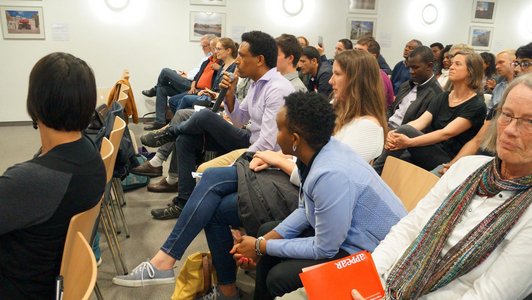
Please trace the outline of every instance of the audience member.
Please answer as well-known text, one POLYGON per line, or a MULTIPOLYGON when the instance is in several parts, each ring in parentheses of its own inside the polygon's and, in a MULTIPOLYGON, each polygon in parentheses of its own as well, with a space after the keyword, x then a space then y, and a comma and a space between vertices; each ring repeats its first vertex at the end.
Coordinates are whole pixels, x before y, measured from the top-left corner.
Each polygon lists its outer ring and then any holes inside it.
POLYGON ((438 76, 437 74, 437 81, 443 89, 446 85, 448 80, 449 72, 449 68, 451 65, 451 57, 450 50, 452 46, 453 45, 449 45, 445 46, 441 53, 441 63, 440 63, 442 67, 438 76))
POLYGON ((165 114, 167 105, 168 97, 191 90, 190 89, 192 81, 195 77, 204 61, 208 59, 211 55, 212 50, 210 46, 210 41, 216 37, 213 35, 205 35, 200 40, 200 45, 205 55, 198 67, 190 71, 188 74, 182 71, 177 71, 167 68, 162 69, 160 73, 155 86, 148 90, 142 91, 142 94, 148 97, 156 96, 156 115, 154 123, 145 127, 145 130, 153 130, 161 128, 166 124, 165 114))
POLYGON ((373 166, 380 175, 388 154, 399 158, 407 149, 413 163, 427 170, 431 170, 443 163, 450 161, 469 140, 474 137, 482 125, 486 112, 483 96, 477 93, 483 76, 482 61, 480 55, 470 51, 459 51, 453 56, 449 79, 453 86, 452 92, 445 92, 431 101, 426 111, 419 118, 388 133, 384 152, 377 160, 373 166))
POLYGON ((512 62, 512 66, 514 67, 514 75, 517 76, 528 73, 532 72, 532 42, 520 47, 516 51, 515 55, 517 59, 512 62))
POLYGON ((483 81, 483 94, 492 94, 493 89, 495 88, 496 82, 496 77, 495 79, 496 72, 495 61, 495 57, 492 53, 486 52, 479 53, 483 60, 484 74, 483 81))
MULTIPOLYGON (((338 40, 335 46, 335 53, 334 51, 335 56, 341 52, 345 51, 346 50, 352 50, 353 48, 353 44, 351 40, 347 39, 342 39, 338 40)), ((328 62, 332 65, 334 58, 332 59, 327 59, 326 55, 324 54, 324 50, 322 46, 318 45, 317 44, 316 48, 320 54, 320 58, 322 62, 328 62)))
POLYGON ((307 85, 307 90, 319 93, 328 98, 332 91, 330 84, 328 82, 332 74, 332 69, 330 64, 326 62, 321 62, 319 53, 315 48, 311 46, 303 47, 303 52, 300 58, 298 65, 302 73, 311 77, 307 85))
POLYGON ((221 69, 221 62, 217 56, 218 51, 216 49, 219 39, 215 38, 210 41, 211 49, 213 49, 213 53, 201 66, 199 71, 192 82, 189 90, 185 92, 175 95, 169 98, 168 104, 173 114, 180 107, 182 106, 181 103, 184 97, 188 95, 192 95, 196 96, 198 92, 208 89, 210 89, 214 86, 218 71, 221 69))
POLYGON ((514 69, 512 63, 516 58, 515 54, 515 50, 506 50, 497 54, 496 59, 496 70, 501 79, 501 81, 497 84, 493 90, 492 96, 490 100, 487 104, 488 109, 491 109, 497 106, 497 104, 501 101, 503 93, 510 81, 512 81, 514 77, 514 69))
POLYGON ((306 37, 302 36, 298 36, 297 38, 298 42, 302 48, 305 47, 306 47, 310 45, 308 39, 306 37))
POLYGON ((230 117, 232 124, 228 123, 221 117, 210 110, 205 109, 193 114, 188 120, 179 124, 142 136, 141 141, 145 146, 157 147, 176 140, 176 153, 178 157, 178 195, 171 206, 151 211, 156 219, 177 218, 195 186, 195 180, 191 174, 195 169, 197 157, 206 149, 214 150, 221 154, 237 149, 249 147, 250 151, 278 149, 275 139, 277 129, 274 124, 275 115, 284 102, 284 97, 294 91, 293 85, 275 70, 277 55, 277 47, 274 39, 268 34, 258 31, 244 33, 236 61, 239 77, 250 77, 254 82, 251 86, 247 96, 241 104, 235 101, 234 93, 236 81, 230 82, 229 76, 225 75, 220 86, 228 88, 224 103, 225 111, 230 117), (251 120, 249 129, 241 128, 251 120))
POLYGON ((433 72, 433 56, 430 48, 425 46, 421 46, 410 52, 407 62, 410 70, 411 78, 408 82, 403 83, 400 87, 398 94, 394 101, 387 110, 388 124, 389 129, 396 129, 402 125, 406 124, 420 117, 427 109, 431 101, 437 98, 442 92, 441 86, 439 85, 433 72))
POLYGON ((299 207, 281 223, 275 222, 264 224, 259 231, 259 237, 243 236, 232 249, 238 264, 244 267, 257 264, 257 270, 254 299, 271 299, 302 286, 298 275, 302 268, 343 257, 364 249, 371 251, 377 246, 378 242, 399 219, 405 215, 405 211, 400 202, 379 177, 372 171, 370 166, 352 151, 349 147, 330 136, 335 126, 334 112, 323 96, 314 94, 293 94, 287 98, 285 107, 279 112, 277 120, 279 129, 278 141, 284 153, 296 156, 302 190, 299 207), (357 187, 352 189, 343 187, 357 187))
MULTIPOLYGON (((491 125, 491 121, 496 111, 497 106, 488 111, 484 124, 475 137, 465 144, 454 158, 449 163, 445 163, 434 170, 433 173, 441 175, 447 171, 450 166, 464 156, 477 154, 479 152, 483 154, 487 153, 491 155, 495 154, 491 151, 487 151, 486 148, 481 146, 485 143, 485 135, 491 125)), ((515 76, 520 76, 532 72, 532 68, 530 67, 530 63, 532 60, 532 43, 528 43, 530 44, 519 47, 516 52, 516 59, 512 65, 515 65, 515 76), (526 62, 530 62, 528 66, 523 66, 526 62), (519 65, 514 63, 519 61, 519 65)))
POLYGON ((442 65, 440 64, 441 60, 441 53, 444 48, 443 44, 438 42, 437 42, 430 44, 430 47, 433 53, 434 59, 434 74, 438 75, 441 73, 442 65))
POLYGON ((219 89, 219 84, 221 81, 225 72, 234 73, 236 69, 235 59, 237 56, 237 44, 230 38, 225 37, 218 40, 215 47, 215 51, 216 59, 222 62, 219 70, 214 73, 214 80, 212 86, 212 90, 208 88, 202 89, 196 94, 186 94, 181 100, 176 110, 191 108, 195 105, 208 106, 206 107, 212 106, 212 101, 218 97, 220 88, 219 89))
POLYGON ((37 62, 30 73, 27 103, 27 111, 39 132, 41 140, 41 147, 34 159, 9 167, 0 178, 0 274, 0 299, 53 299, 55 294, 56 278, 59 274, 65 240, 71 217, 95 206, 99 201, 104 191, 106 178, 104 166, 98 148, 82 131, 88 126, 96 105, 96 88, 95 79, 92 71, 85 61, 66 53, 55 52, 46 56, 37 62))
MULTIPOLYGON (((528 145, 532 144, 532 121, 522 116, 532 116, 532 75, 526 75, 511 82, 503 96, 502 105, 489 135, 494 137, 497 157, 475 156, 463 158, 444 175, 425 198, 420 201, 415 209, 395 226, 372 254, 379 275, 388 299, 524 299, 532 293, 532 286, 529 279, 532 275, 532 263, 526 250, 532 248, 532 210, 530 206, 532 199, 532 152, 528 145)), ((299 294, 293 293, 281 299, 305 299, 299 294)), ((353 293, 353 299, 358 300, 364 299, 357 293, 353 293)))
MULTIPOLYGON (((359 50, 363 50, 368 52, 372 54, 377 59, 380 55, 380 46, 378 42, 372 37, 365 37, 358 39, 356 44, 354 48, 359 50)), ((390 79, 384 70, 380 69, 380 74, 384 87, 386 102, 386 106, 389 106, 394 100, 394 93, 392 84, 390 79)))
POLYGON ((278 49, 277 66, 277 70, 287 79, 291 82, 294 87, 296 91, 302 91, 304 92, 308 90, 299 77, 296 69, 297 65, 302 53, 302 48, 297 41, 295 36, 287 34, 283 34, 276 38, 276 42, 278 49))
POLYGON ((411 51, 418 47, 424 45, 419 40, 413 39, 406 44, 403 52, 403 56, 404 60, 397 63, 392 70, 391 79, 394 89, 394 94, 397 94, 400 86, 403 82, 408 81, 410 78, 409 68, 408 67, 406 61, 411 51))

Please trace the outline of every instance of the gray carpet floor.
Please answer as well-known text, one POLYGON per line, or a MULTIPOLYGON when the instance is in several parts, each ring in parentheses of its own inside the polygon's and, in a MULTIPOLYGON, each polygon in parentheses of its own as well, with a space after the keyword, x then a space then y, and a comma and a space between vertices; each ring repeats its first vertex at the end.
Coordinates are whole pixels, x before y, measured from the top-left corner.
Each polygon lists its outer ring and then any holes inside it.
MULTIPOLYGON (((125 197, 127 203, 124 210, 131 237, 126 239, 124 232, 118 236, 124 255, 126 266, 130 271, 141 262, 151 258, 163 243, 175 224, 175 220, 160 221, 152 219, 150 212, 152 208, 164 207, 169 203, 174 195, 170 193, 149 193, 145 187, 134 191, 126 192, 125 197)), ((102 233, 101 238, 101 244, 103 264, 99 267, 97 281, 103 295, 104 299, 169 299, 174 289, 173 284, 139 287, 141 288, 129 288, 113 285, 111 281, 116 272, 105 238, 102 233)), ((0 172, 2 173, 11 165, 31 159, 40 146, 39 133, 30 126, 0 126, 0 146, 3 154, 0 163, 0 172)), ((209 251, 202 231, 187 249, 184 257, 197 251, 209 251)), ((249 299, 249 294, 252 290, 252 282, 250 278, 239 272, 238 285, 246 292, 241 299, 249 299)), ((143 132, 143 124, 130 124, 129 128, 134 132, 137 140, 143 132)), ((183 263, 178 261, 174 270, 177 276, 183 263)), ((164 165, 162 174, 166 174, 168 166, 164 165)), ((158 180, 161 178, 154 178, 151 180, 158 180)), ((97 298, 93 295, 91 299, 97 298)))

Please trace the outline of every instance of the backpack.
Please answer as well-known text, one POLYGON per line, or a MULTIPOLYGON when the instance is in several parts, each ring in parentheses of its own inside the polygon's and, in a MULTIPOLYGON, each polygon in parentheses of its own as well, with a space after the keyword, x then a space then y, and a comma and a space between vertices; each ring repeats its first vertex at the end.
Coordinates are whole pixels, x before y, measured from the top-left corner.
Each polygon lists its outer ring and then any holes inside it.
MULTIPOLYGON (((128 191, 140 188, 146 186, 149 182, 149 176, 138 175, 131 173, 129 173, 121 182, 122 187, 124 191, 128 191)), ((139 164, 139 165, 147 161, 147 158, 145 157, 141 154, 136 154, 135 158, 139 164)))

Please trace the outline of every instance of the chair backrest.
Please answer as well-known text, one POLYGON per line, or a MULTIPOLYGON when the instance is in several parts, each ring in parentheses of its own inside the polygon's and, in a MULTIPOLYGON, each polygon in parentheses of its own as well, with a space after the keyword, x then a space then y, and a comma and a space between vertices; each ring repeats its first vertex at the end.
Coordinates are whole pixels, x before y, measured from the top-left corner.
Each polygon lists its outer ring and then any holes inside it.
POLYGON ((97 267, 95 257, 92 249, 81 232, 77 232, 72 238, 72 247, 65 252, 62 269, 61 274, 63 277, 63 299, 79 299, 84 300, 89 298, 95 286, 97 274, 97 267))
POLYGON ((110 168, 107 170, 108 174, 108 182, 112 177, 114 168, 119 148, 120 148, 120 142, 124 133, 126 125, 125 121, 121 117, 115 116, 113 124, 113 128, 110 134, 109 139, 113 146, 114 147, 112 156, 111 157, 110 168))
POLYGON ((111 161, 114 149, 114 147, 112 143, 105 136, 102 141, 102 143, 100 153, 102 157, 106 171, 106 182, 109 182, 112 178, 112 174, 111 161))
POLYGON ((421 168, 407 162, 391 156, 388 156, 385 163, 381 177, 398 197, 400 198, 407 211, 412 210, 422 198, 426 195, 439 179, 437 176, 421 168))

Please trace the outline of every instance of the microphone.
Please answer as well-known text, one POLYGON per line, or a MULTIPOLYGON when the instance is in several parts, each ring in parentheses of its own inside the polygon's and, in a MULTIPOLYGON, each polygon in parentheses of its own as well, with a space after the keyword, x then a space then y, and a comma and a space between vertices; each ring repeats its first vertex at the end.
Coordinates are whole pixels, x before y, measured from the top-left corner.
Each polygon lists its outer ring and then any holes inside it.
MULTIPOLYGON (((221 88, 218 96, 212 108, 212 111, 216 113, 219 109, 221 105, 221 104, 225 97, 227 93, 228 88, 221 88)), ((227 74, 229 77, 231 82, 233 81, 235 76, 234 73, 228 72, 227 74)))

